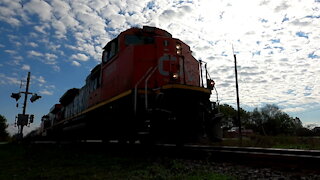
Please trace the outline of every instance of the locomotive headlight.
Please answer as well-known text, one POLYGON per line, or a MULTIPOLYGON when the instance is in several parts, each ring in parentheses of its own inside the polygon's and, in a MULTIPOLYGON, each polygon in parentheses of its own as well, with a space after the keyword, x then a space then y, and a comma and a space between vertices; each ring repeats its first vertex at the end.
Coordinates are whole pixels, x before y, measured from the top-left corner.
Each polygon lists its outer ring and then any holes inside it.
POLYGON ((177 43, 176 46, 176 51, 177 55, 182 55, 182 47, 180 43, 177 43))
POLYGON ((176 44, 176 48, 177 50, 181 50, 181 44, 176 44))
POLYGON ((178 73, 173 73, 172 76, 173 79, 177 80, 179 77, 178 73))

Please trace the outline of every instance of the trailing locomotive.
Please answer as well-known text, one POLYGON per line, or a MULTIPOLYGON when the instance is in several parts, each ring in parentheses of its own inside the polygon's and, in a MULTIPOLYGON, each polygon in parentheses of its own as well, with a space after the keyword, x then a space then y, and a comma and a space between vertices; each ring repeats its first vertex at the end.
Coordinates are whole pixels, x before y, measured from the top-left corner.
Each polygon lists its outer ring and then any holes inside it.
POLYGON ((60 99, 60 103, 53 106, 48 114, 42 118, 42 123, 39 132, 42 137, 54 139, 100 139, 107 140, 116 139, 121 142, 134 141, 138 140, 143 141, 149 140, 156 141, 184 142, 196 140, 200 137, 208 136, 212 138, 219 138, 218 118, 216 118, 217 110, 214 103, 209 100, 215 82, 210 79, 204 62, 195 60, 191 53, 190 47, 178 39, 172 38, 171 34, 164 30, 153 27, 145 26, 141 28, 131 28, 121 33, 103 48, 102 62, 92 69, 91 73, 87 76, 85 85, 81 89, 75 88, 69 89, 60 99))

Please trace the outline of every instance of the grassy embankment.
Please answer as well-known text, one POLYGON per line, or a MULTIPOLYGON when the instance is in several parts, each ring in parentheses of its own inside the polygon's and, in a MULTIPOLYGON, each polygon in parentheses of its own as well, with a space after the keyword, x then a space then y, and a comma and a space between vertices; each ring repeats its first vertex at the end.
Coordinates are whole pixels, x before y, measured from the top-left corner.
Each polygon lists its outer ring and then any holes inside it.
POLYGON ((147 155, 128 155, 124 152, 110 152, 106 149, 93 149, 86 147, 82 150, 81 147, 50 145, 30 145, 2 144, 0 147, 0 179, 10 180, 41 179, 49 180, 70 179, 89 179, 93 180, 104 179, 186 179, 194 180, 199 179, 233 179, 232 177, 215 173, 211 169, 213 168, 208 164, 201 164, 189 161, 167 158, 151 157, 147 155))

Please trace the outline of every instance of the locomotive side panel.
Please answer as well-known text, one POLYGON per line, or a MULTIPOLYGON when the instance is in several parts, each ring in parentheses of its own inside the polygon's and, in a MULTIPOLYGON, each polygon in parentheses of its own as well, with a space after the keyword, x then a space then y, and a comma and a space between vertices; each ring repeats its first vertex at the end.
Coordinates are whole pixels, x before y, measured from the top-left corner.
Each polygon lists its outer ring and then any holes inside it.
POLYGON ((131 89, 132 80, 133 64, 133 58, 131 54, 133 54, 133 48, 129 47, 125 49, 120 51, 116 57, 105 64, 103 65, 102 69, 101 78, 102 82, 101 87, 101 96, 100 100, 103 101, 109 99, 126 91, 130 89, 131 89))

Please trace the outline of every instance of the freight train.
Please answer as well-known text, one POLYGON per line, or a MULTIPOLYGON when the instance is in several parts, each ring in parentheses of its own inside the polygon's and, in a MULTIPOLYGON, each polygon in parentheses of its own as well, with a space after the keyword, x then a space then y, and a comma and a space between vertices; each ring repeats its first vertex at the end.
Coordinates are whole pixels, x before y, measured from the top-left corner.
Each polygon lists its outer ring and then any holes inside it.
POLYGON ((145 26, 141 28, 132 28, 120 33, 116 38, 107 43, 103 50, 101 63, 94 67, 86 78, 84 87, 70 89, 63 94, 58 104, 53 105, 49 113, 42 118, 41 128, 37 129, 37 134, 46 139, 100 139, 105 141, 114 140, 121 142, 134 142, 138 140, 142 142, 185 142, 194 141, 206 136, 215 139, 219 139, 219 121, 216 103, 210 101, 211 92, 214 88, 214 82, 210 77, 204 62, 195 60, 189 46, 180 40, 172 37, 167 31, 155 27, 145 26))

